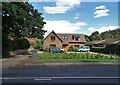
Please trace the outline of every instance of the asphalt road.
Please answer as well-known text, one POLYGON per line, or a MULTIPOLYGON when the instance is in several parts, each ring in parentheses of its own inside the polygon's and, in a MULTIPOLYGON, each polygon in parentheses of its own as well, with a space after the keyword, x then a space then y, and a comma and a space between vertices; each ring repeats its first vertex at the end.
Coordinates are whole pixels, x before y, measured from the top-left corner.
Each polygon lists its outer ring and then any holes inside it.
POLYGON ((99 65, 88 65, 90 66, 84 65, 82 67, 82 65, 60 66, 53 66, 37 65, 31 65, 22 67, 18 68, 15 68, 3 69, 2 78, 1 78, 3 83, 118 83, 118 66, 116 65, 105 65, 107 66, 99 65))

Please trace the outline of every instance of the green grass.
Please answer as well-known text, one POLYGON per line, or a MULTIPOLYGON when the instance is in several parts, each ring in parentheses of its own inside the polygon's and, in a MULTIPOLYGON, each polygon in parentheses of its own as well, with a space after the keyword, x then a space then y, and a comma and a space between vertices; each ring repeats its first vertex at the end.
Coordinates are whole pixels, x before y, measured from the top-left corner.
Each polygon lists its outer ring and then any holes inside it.
POLYGON ((43 54, 38 54, 37 56, 37 60, 40 62, 120 62, 120 60, 118 58, 114 58, 113 56, 102 55, 98 54, 82 53, 41 53, 43 54))
POLYGON ((99 60, 85 59, 81 59, 83 60, 77 59, 39 59, 41 60, 37 60, 41 63, 46 63, 59 62, 69 62, 67 63, 72 62, 120 62, 120 61, 116 60, 118 59, 110 60, 99 60))

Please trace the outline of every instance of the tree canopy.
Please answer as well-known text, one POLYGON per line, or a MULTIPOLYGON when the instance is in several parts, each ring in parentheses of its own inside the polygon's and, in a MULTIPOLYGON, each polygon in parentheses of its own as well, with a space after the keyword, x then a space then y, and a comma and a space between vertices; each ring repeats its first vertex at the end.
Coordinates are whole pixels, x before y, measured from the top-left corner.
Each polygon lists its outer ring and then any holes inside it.
POLYGON ((43 35, 44 35, 46 31, 42 29, 44 26, 45 22, 43 20, 45 19, 41 16, 43 15, 37 11, 39 10, 34 9, 34 7, 30 4, 27 2, 2 2, 2 47, 3 45, 2 51, 3 57, 5 53, 5 55, 6 55, 9 49, 9 38, 7 37, 11 36, 9 37, 14 37, 15 39, 19 39, 24 36, 29 37, 38 37, 39 39, 43 39, 43 35))
POLYGON ((27 2, 3 2, 2 5, 2 16, 3 14, 2 21, 3 19, 2 23, 3 21, 2 25, 3 29, 3 34, 7 34, 7 36, 9 35, 17 37, 15 38, 20 38, 21 36, 19 35, 23 35, 29 37, 37 37, 41 39, 42 39, 44 34, 45 32, 47 32, 42 29, 45 23, 43 20, 45 18, 41 17, 42 14, 37 11, 39 10, 34 9, 34 7, 27 2))
POLYGON ((100 33, 97 31, 93 32, 90 36, 85 35, 87 42, 98 40, 101 40, 111 38, 119 38, 120 36, 120 29, 114 29, 116 30, 111 30, 104 32, 100 33))

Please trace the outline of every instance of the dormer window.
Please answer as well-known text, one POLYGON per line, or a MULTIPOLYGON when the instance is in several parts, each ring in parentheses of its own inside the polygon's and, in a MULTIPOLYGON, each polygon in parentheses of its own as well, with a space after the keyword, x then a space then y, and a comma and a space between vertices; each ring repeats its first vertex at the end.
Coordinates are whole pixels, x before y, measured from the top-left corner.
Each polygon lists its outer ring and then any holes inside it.
POLYGON ((80 37, 78 34, 74 34, 73 36, 72 34, 72 39, 76 41, 78 41, 80 37))
POLYGON ((68 39, 68 36, 63 36, 62 38, 64 39, 68 39))

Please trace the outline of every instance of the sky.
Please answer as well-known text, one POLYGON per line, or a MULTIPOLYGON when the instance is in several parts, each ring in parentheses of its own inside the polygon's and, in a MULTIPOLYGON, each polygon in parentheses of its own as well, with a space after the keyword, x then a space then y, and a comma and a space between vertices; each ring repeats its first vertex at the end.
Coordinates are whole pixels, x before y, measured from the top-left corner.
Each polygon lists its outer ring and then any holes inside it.
POLYGON ((52 0, 54 1, 46 0, 40 0, 39 2, 34 0, 34 2, 31 0, 28 2, 33 5, 35 9, 37 9, 41 14, 42 12, 42 18, 43 16, 44 20, 46 23, 43 29, 47 31, 45 35, 45 36, 47 35, 53 30, 57 33, 71 33, 82 34, 91 35, 92 32, 97 31, 100 33, 105 31, 117 29, 119 27, 118 22, 118 4, 117 0, 115 1, 117 2, 102 2, 98 1, 94 2, 78 0, 52 0))

